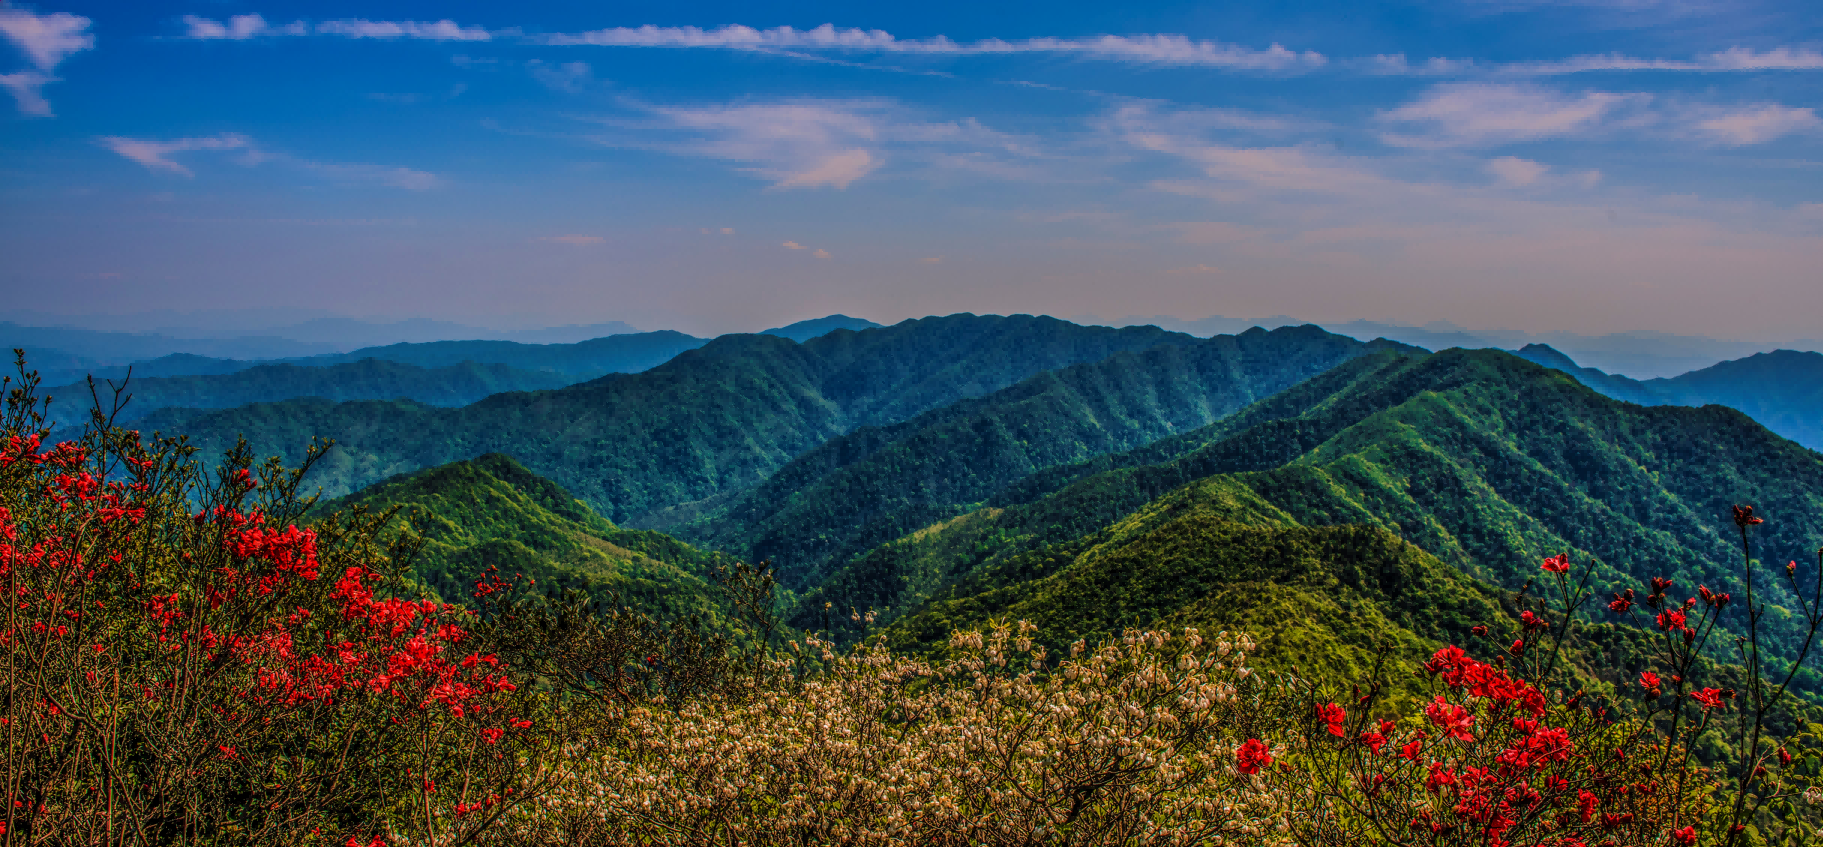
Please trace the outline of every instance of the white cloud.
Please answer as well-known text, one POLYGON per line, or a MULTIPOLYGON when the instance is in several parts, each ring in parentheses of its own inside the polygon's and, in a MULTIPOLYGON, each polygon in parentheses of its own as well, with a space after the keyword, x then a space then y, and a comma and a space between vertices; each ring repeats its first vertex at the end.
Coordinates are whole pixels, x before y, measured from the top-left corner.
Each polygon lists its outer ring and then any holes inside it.
POLYGON ((799 250, 808 249, 804 246, 794 241, 786 241, 780 245, 786 248, 793 250, 799 250))
POLYGON ((1567 94, 1536 86, 1480 83, 1452 83, 1434 86, 1417 100, 1379 115, 1383 122, 1418 126, 1421 134, 1387 133, 1381 137, 1391 145, 1421 147, 1488 146, 1584 133, 1599 129, 1618 113, 1645 106, 1651 99, 1651 95, 1592 92, 1567 94))
POLYGON ((431 22, 405 21, 370 21, 361 19, 322 22, 315 27, 315 33, 341 36, 350 38, 395 39, 411 39, 441 41, 490 41, 494 36, 487 29, 476 26, 464 27, 448 19, 431 22))
POLYGON ((1807 48, 1781 47, 1763 51, 1742 47, 1700 55, 1693 59, 1654 59, 1615 54, 1577 56, 1559 60, 1519 62, 1498 66, 1501 71, 1512 73, 1546 75, 1609 71, 1671 71, 1694 72, 1793 71, 1823 70, 1823 52, 1807 48))
POLYGON ((1495 177, 1498 182, 1507 186, 1521 187, 1533 185, 1549 171, 1549 167, 1535 161, 1508 156, 1489 160, 1485 165, 1486 170, 1495 177))
POLYGON ((186 37, 199 40, 246 40, 259 37, 280 36, 301 36, 309 33, 309 26, 300 20, 277 28, 271 25, 260 15, 254 14, 231 16, 225 23, 193 15, 185 15, 183 19, 186 27, 186 37))
POLYGON ((1714 108, 1698 111, 1694 128, 1698 133, 1713 143, 1729 146, 1745 146, 1763 143, 1788 135, 1803 132, 1814 132, 1823 127, 1823 122, 1812 108, 1798 108, 1772 104, 1758 104, 1744 107, 1714 108))
POLYGON ((94 47, 94 35, 85 32, 92 22, 88 18, 61 12, 47 15, 37 15, 31 12, 14 8, 0 8, 0 33, 22 51, 40 70, 48 73, 70 55, 94 47))
POLYGON ((824 249, 819 248, 812 253, 813 257, 819 259, 829 259, 833 257, 830 252, 824 249))
POLYGON ((27 70, 13 73, 0 75, 0 86, 5 88, 14 96, 17 107, 22 114, 37 117, 48 117, 54 114, 49 102, 42 96, 42 87, 56 78, 39 72, 27 70))
POLYGON ((936 256, 934 257, 924 257, 919 259, 920 263, 933 264, 938 264, 942 263, 944 257, 940 256, 936 256))
POLYGON ((932 122, 887 99, 825 100, 802 98, 780 102, 691 105, 653 105, 623 99, 622 104, 644 117, 605 117, 596 119, 609 130, 592 138, 603 145, 715 159, 733 163, 741 170, 769 182, 774 189, 843 189, 883 171, 891 163, 899 175, 910 172, 1031 181, 1061 182, 1082 177, 1062 170, 1063 159, 1028 139, 998 132, 971 118, 932 122))
POLYGON ((216 136, 182 138, 166 141, 115 136, 101 137, 100 142, 119 155, 156 172, 164 172, 192 178, 195 172, 170 158, 176 153, 207 150, 255 150, 253 143, 249 136, 233 133, 224 133, 216 136))
POLYGON ((899 39, 881 30, 842 29, 826 24, 806 31, 786 26, 763 30, 734 24, 706 30, 696 27, 617 27, 572 34, 552 34, 535 39, 543 44, 624 47, 760 50, 839 50, 934 56, 962 56, 1032 53, 1070 55, 1114 61, 1158 65, 1212 67, 1237 70, 1284 71, 1321 67, 1328 60, 1314 51, 1296 52, 1275 44, 1263 49, 1192 39, 1178 34, 1106 35, 1077 38, 989 39, 960 43, 941 36, 925 39, 899 39))
POLYGON ((477 26, 464 27, 448 19, 430 22, 412 21, 371 21, 363 19, 347 19, 321 22, 313 26, 301 20, 280 26, 271 25, 258 14, 232 16, 224 22, 192 15, 183 16, 187 38, 199 40, 244 40, 267 37, 318 35, 327 35, 358 39, 456 41, 490 41, 496 34, 477 26))
POLYGON ((735 234, 735 229, 730 227, 724 227, 720 229, 721 234, 726 235, 730 235, 735 234))
POLYGON ((92 22, 88 18, 61 12, 47 15, 38 15, 22 9, 0 8, 0 34, 22 52, 35 68, 0 75, 0 83, 13 97, 21 114, 36 117, 52 117, 52 108, 43 95, 44 86, 59 79, 53 73, 56 67, 70 55, 94 47, 95 37, 86 31, 92 22))
POLYGON ((538 237, 539 241, 579 246, 600 244, 605 240, 599 236, 573 234, 550 236, 538 237))

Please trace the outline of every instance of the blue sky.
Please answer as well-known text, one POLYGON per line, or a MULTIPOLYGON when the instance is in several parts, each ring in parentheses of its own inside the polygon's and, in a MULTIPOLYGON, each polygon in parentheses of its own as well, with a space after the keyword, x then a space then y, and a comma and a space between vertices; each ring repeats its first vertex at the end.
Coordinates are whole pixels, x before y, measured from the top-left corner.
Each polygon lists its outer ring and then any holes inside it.
POLYGON ((617 320, 702 333, 751 329, 838 310, 882 321, 958 311, 1096 316, 1290 316, 1592 333, 1640 329, 1740 338, 1815 337, 1823 284, 1823 16, 1791 0, 1442 0, 1438 2, 847 4, 688 3, 68 2, 0 4, 0 292, 14 308, 70 314, 281 307, 377 318, 428 317, 505 327, 617 320))

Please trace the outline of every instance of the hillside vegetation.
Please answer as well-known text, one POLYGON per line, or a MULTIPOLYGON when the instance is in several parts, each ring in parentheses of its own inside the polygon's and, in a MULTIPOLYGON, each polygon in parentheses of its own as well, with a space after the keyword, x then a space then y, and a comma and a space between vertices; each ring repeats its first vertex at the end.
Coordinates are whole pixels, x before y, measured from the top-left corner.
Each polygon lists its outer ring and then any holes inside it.
MULTIPOLYGON (((989 498, 987 508, 912 533, 862 554, 821 585, 806 585, 794 622, 815 627, 824 607, 874 609, 889 623, 941 600, 996 615, 1047 594, 1027 582, 1098 564, 1113 540, 1133 537, 1128 521, 1205 490, 1251 506, 1226 509, 1224 521, 1251 512, 1309 531, 1331 526, 1407 542, 1455 571, 1512 590, 1533 579, 1539 558, 1561 552, 1595 565, 1597 583, 1631 588, 1654 576, 1670 577, 1683 592, 1720 581, 1740 562, 1728 509, 1750 501, 1769 518, 1758 547, 1764 561, 1806 560, 1823 542, 1823 457, 1768 432, 1739 412, 1723 408, 1641 407, 1604 398, 1564 376, 1498 351, 1451 351, 1430 355, 1383 352, 1356 359, 1208 427, 1132 451, 1038 473, 989 498)), ((1085 595, 1114 609, 1142 603, 1138 617, 1181 613, 1153 591, 1096 589, 1085 595)), ((1769 566, 1757 592, 1786 609, 1793 603, 1769 566)), ((1154 555, 1128 560, 1131 568, 1178 567, 1154 555)), ((1789 650, 1793 630, 1775 621, 1772 643, 1789 650)), ((1195 561, 1218 562, 1217 545, 1197 554, 1195 561)), ((1201 580, 1211 587, 1228 581, 1219 570, 1201 580)), ((1730 611, 1723 624, 1738 629, 1741 616, 1730 611)))
POLYGON ((373 512, 396 507, 425 542, 412 566, 415 576, 441 599, 466 603, 479 579, 491 568, 508 578, 519 573, 532 578, 540 591, 559 594, 574 589, 604 598, 611 593, 639 611, 669 620, 694 613, 712 621, 718 614, 719 602, 710 600, 709 576, 722 557, 702 552, 660 533, 617 528, 551 481, 536 476, 507 455, 489 454, 468 461, 458 462, 383 481, 349 497, 319 504, 319 515, 361 506, 373 512))
POLYGON ((674 531, 696 542, 754 560, 775 560, 790 585, 814 584, 827 567, 941 518, 957 515, 1000 489, 1041 469, 1142 446, 1162 437, 1195 429, 1386 343, 1371 346, 1309 326, 1248 332, 1185 345, 1166 345, 1036 375, 992 394, 932 410, 897 425, 857 429, 798 456, 763 483, 706 514, 684 508, 637 517, 635 524, 674 531))
POLYGON ((1645 405, 1724 405, 1742 411, 1772 431, 1814 450, 1823 450, 1823 353, 1782 349, 1723 362, 1674 377, 1641 381, 1577 365, 1572 359, 1545 345, 1529 345, 1518 354, 1541 365, 1562 370, 1595 390, 1611 397, 1645 405))

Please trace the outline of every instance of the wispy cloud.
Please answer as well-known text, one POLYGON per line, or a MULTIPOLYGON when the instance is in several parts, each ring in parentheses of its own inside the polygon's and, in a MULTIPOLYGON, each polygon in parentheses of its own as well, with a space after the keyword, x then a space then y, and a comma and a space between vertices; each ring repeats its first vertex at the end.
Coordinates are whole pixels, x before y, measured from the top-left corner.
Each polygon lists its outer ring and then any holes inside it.
POLYGON ((1816 132, 1823 129, 1823 122, 1812 108, 1799 108, 1773 104, 1756 104, 1736 107, 1711 107, 1694 110, 1694 131, 1712 143, 1727 146, 1744 146, 1764 143, 1792 134, 1816 132))
POLYGON ((536 240, 545 242, 558 243, 575 246, 581 246, 594 245, 603 243, 604 239, 599 236, 576 234, 565 234, 567 235, 545 236, 540 237, 536 240))
POLYGON ((804 31, 787 26, 763 30, 735 24, 715 28, 646 26, 605 28, 586 32, 537 36, 533 39, 547 45, 583 45, 617 47, 756 50, 834 50, 932 56, 964 56, 1033 53, 1071 55, 1085 58, 1158 65, 1214 67, 1236 70, 1283 71, 1321 67, 1328 59, 1315 51, 1293 51, 1276 44, 1262 49, 1192 38, 1177 34, 1105 35, 1077 38, 990 39, 961 43, 942 36, 924 39, 900 39, 885 31, 841 28, 826 24, 804 31))
POLYGON ((113 136, 103 137, 98 140, 117 154, 152 171, 168 173, 192 178, 195 172, 172 158, 175 154, 194 151, 229 151, 233 150, 256 151, 251 138, 231 132, 215 136, 179 138, 170 140, 160 140, 113 136))
POLYGON ((1415 129, 1417 134, 1401 131, 1384 133, 1381 139, 1398 146, 1425 147, 1489 146, 1586 133, 1603 127, 1616 116, 1628 110, 1641 108, 1651 101, 1651 95, 1632 93, 1586 92, 1568 94, 1533 85, 1476 83, 1454 83, 1435 86, 1415 101, 1380 114, 1381 121, 1415 129))
POLYGON ((291 36, 322 35, 358 39, 456 41, 490 41, 497 34, 478 26, 463 26, 449 20, 429 21, 373 21, 362 19, 345 19, 320 22, 313 25, 302 20, 280 25, 271 24, 258 14, 236 15, 222 21, 191 15, 183 16, 187 38, 198 40, 239 40, 291 36))
POLYGON ((550 89, 571 93, 580 91, 593 80, 592 68, 588 63, 577 61, 559 64, 534 59, 527 62, 527 68, 535 79, 550 89))
POLYGON ((34 68, 0 75, 0 85, 12 94, 20 113, 36 117, 50 117, 54 112, 43 94, 44 85, 57 81, 54 69, 71 55, 94 47, 95 37, 86 31, 92 22, 88 18, 61 12, 41 16, 18 8, 0 8, 0 33, 24 54, 34 68))
POLYGON ((1823 52, 1807 48, 1781 47, 1760 52, 1743 46, 1700 55, 1693 59, 1660 59, 1629 56, 1621 54, 1587 55, 1555 60, 1516 62, 1493 67, 1504 73, 1543 75, 1612 71, 1740 72, 1749 71, 1823 71, 1823 52))
POLYGON ((270 161, 281 163, 320 175, 338 183, 375 185, 412 190, 426 190, 440 186, 443 180, 435 174, 408 168, 361 163, 326 162, 264 151, 250 136, 237 133, 224 133, 212 136, 190 137, 164 140, 118 136, 101 136, 97 141, 117 154, 152 171, 191 178, 196 172, 176 159, 177 154, 201 151, 239 151, 241 164, 250 166, 270 161))

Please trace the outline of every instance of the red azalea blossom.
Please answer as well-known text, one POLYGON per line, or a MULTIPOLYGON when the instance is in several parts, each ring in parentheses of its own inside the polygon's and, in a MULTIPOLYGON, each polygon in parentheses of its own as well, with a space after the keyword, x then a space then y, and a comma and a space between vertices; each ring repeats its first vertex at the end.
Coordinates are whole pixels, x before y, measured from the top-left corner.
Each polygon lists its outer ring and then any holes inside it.
POLYGON ((1714 688, 1705 688, 1690 693, 1690 697, 1695 700, 1706 709, 1717 709, 1722 708, 1722 702, 1723 692, 1714 688))
POLYGON ((1337 704, 1331 703, 1318 708, 1318 716, 1327 726, 1328 732, 1337 737, 1341 737, 1345 734, 1342 725, 1346 719, 1345 710, 1337 704))
POLYGON ((1697 843, 1697 835, 1694 826, 1687 826, 1679 830, 1673 831, 1672 836, 1675 842, 1680 845, 1693 845, 1697 843))
POLYGON ((1739 527, 1744 528, 1750 525, 1761 524, 1764 520, 1753 515, 1753 507, 1737 505, 1733 507, 1733 521, 1739 527))
POLYGON ((1273 759, 1264 743, 1257 739, 1248 739, 1236 752, 1237 768, 1241 773, 1249 775, 1257 774, 1261 767, 1273 764, 1273 759))
POLYGON ((1570 564, 1567 554, 1558 554, 1558 555, 1544 559, 1542 563, 1542 569, 1547 572, 1559 574, 1565 573, 1569 570, 1570 564))
POLYGON ((1645 690, 1654 696, 1658 696, 1661 692, 1661 688, 1662 682, 1659 676, 1649 671, 1645 671, 1640 674, 1639 685, 1645 690))

